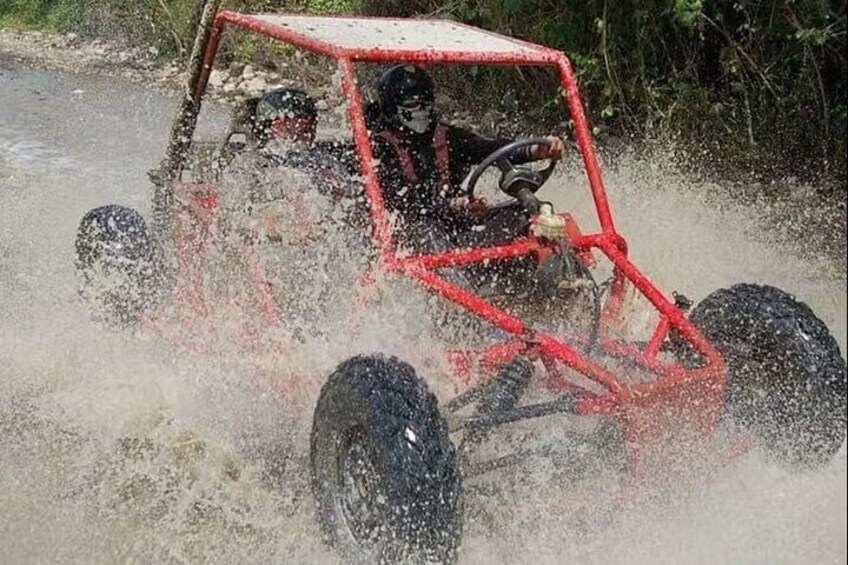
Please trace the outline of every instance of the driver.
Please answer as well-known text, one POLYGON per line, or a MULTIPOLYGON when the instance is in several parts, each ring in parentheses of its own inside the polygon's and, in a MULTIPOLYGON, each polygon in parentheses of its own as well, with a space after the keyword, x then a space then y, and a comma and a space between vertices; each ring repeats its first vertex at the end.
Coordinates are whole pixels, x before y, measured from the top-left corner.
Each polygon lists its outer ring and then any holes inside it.
MULTIPOLYGON (((499 244, 514 237, 527 227, 528 215, 520 205, 489 209, 482 200, 463 195, 460 186, 472 168, 493 152, 513 141, 508 139, 489 139, 460 128, 440 123, 437 118, 433 80, 421 67, 410 65, 397 65, 384 72, 377 85, 378 102, 376 119, 372 125, 372 140, 375 156, 378 160, 382 186, 388 207, 397 213, 404 224, 402 242, 421 252, 443 251, 448 248, 499 244)), ((547 144, 526 146, 508 159, 514 164, 546 159, 557 161, 563 156, 564 143, 559 137, 549 136, 547 144)))

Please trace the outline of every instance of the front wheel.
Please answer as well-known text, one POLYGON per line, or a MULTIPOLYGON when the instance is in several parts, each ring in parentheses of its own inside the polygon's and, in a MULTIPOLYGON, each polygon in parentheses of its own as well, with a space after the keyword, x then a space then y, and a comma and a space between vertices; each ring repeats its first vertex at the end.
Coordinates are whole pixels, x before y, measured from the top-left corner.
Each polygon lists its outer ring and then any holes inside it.
POLYGON ((461 481, 445 421, 439 414, 436 400, 411 366, 396 359, 379 356, 360 356, 342 363, 323 386, 314 416, 310 453, 313 489, 317 504, 318 517, 325 537, 350 563, 450 563, 455 560, 461 533, 461 481))
POLYGON ((824 323, 806 305, 785 292, 770 286, 739 284, 713 292, 693 310, 690 319, 724 356, 728 367, 726 413, 732 423, 752 434, 762 445, 771 458, 792 467, 816 467, 826 464, 840 447, 846 437, 846 365, 835 340, 824 323))

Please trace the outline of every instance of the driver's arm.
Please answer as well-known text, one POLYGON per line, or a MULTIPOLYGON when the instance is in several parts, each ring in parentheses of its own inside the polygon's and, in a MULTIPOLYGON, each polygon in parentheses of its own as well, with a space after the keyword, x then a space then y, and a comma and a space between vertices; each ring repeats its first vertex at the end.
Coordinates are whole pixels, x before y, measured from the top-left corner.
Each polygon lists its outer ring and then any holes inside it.
MULTIPOLYGON (((477 165, 497 150, 514 141, 510 139, 496 139, 486 138, 453 126, 449 126, 448 135, 452 179, 456 186, 460 186, 464 177, 468 174, 471 168, 477 165)), ((508 156, 508 160, 515 165, 543 159, 559 160, 562 155, 564 145, 561 139, 552 136, 547 138, 550 143, 543 145, 524 146, 508 156)), ((450 201, 449 206, 456 210, 464 210, 474 215, 482 216, 487 210, 486 200, 457 194, 450 201)))
MULTIPOLYGON (((452 153, 451 158, 453 162, 461 163, 464 168, 471 167, 479 163, 492 153, 515 140, 502 138, 493 139, 480 136, 469 131, 458 128, 451 128, 449 132, 452 153)), ((549 145, 538 145, 526 146, 513 153, 508 159, 513 164, 522 164, 538 160, 547 159, 559 160, 562 156, 564 144, 560 138, 553 136, 548 136, 549 145)))

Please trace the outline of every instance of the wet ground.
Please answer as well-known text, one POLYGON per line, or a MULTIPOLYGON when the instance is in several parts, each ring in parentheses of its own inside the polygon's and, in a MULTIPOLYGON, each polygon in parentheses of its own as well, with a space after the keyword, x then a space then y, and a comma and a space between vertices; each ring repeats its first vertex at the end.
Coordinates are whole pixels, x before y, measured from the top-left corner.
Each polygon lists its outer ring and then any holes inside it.
MULTIPOLYGON (((91 207, 113 201, 148 212, 150 187, 145 174, 162 157, 175 100, 117 80, 28 69, 0 58, 0 443, 0 563, 99 563, 132 562, 193 563, 323 563, 332 559, 318 541, 309 497, 304 495, 302 477, 281 481, 265 453, 308 427, 308 416, 287 414, 282 403, 244 378, 238 362, 180 353, 151 336, 118 334, 92 324, 76 297, 72 258, 73 235, 80 217, 91 207)), ((461 563, 846 563, 846 457, 844 448, 826 469, 797 476, 777 469, 753 454, 711 477, 687 496, 610 513, 584 493, 577 503, 567 482, 551 479, 551 468, 539 465, 508 479, 517 486, 501 497, 472 501, 461 563)), ((666 291, 681 290, 697 301, 715 288, 742 281, 776 284, 806 300, 831 328, 844 354, 846 347, 846 274, 843 265, 818 238, 795 244, 783 224, 805 218, 803 198, 796 213, 769 217, 768 207, 751 208, 713 197, 722 187, 692 180, 663 159, 618 157, 605 176, 620 231, 629 238, 633 257, 666 291)), ((579 218, 592 218, 582 172, 568 165, 549 192, 558 204, 575 210, 579 218)), ((373 348, 403 348, 388 330, 375 327, 367 342, 373 348)), ((394 317, 415 335, 416 309, 394 317)), ((614 480, 603 476, 583 491, 603 493, 614 480)), ((313 357, 327 353, 327 364, 340 352, 316 342, 313 357)), ((208 121, 211 131, 225 119, 214 114, 208 121)), ((844 224, 833 233, 833 241, 844 241, 844 224)), ((409 356, 427 356, 411 343, 409 356)), ((291 360, 311 368, 315 359, 291 360)))

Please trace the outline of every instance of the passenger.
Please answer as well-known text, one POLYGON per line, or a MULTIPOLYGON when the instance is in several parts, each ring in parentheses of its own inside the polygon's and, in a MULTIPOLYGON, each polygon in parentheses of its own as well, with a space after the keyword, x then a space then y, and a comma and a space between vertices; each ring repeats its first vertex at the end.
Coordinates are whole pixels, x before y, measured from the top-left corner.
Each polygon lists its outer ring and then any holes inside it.
MULTIPOLYGON (((330 318, 343 315, 346 301, 340 298, 353 292, 369 255, 354 247, 364 239, 361 218, 367 221, 361 187, 345 168, 336 144, 316 142, 317 112, 313 99, 300 89, 280 88, 268 92, 245 109, 250 110, 247 147, 237 155, 222 175, 221 184, 223 212, 222 227, 226 238, 235 245, 225 248, 229 251, 240 251, 238 245, 248 243, 261 264, 263 275, 287 322, 297 335, 321 335, 335 327, 330 318)), ((222 269, 238 265, 240 253, 225 256, 222 269)))
POLYGON ((235 224, 240 224, 240 233, 250 232, 274 240, 281 240, 296 233, 283 233, 282 216, 285 211, 299 224, 297 232, 304 236, 326 218, 314 217, 332 213, 332 208, 341 208, 345 218, 361 201, 361 188, 351 177, 334 145, 316 141, 317 123, 317 112, 314 100, 302 90, 294 88, 278 88, 268 92, 257 101, 252 115, 248 148, 232 160, 222 183, 224 208, 235 224), (311 199, 313 206, 306 205, 311 199))

